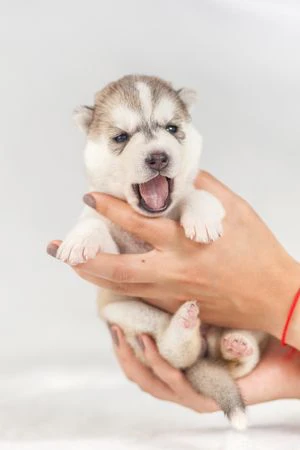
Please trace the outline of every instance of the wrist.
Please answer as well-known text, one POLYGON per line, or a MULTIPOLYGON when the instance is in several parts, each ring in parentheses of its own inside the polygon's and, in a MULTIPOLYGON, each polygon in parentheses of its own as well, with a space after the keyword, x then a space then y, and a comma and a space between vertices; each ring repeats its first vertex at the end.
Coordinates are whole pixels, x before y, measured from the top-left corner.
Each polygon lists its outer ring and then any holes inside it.
MULTIPOLYGON (((281 339, 284 327, 294 298, 300 287, 300 264, 291 259, 282 268, 277 270, 277 272, 270 285, 265 318, 265 328, 268 333, 274 336, 278 339, 281 339)), ((290 322, 286 338, 287 344, 300 350, 300 304, 298 304, 294 312, 290 322)))
POLYGON ((291 302, 289 313, 289 319, 286 325, 283 339, 283 343, 289 345, 300 352, 300 286, 294 296, 294 300, 295 301, 291 302))

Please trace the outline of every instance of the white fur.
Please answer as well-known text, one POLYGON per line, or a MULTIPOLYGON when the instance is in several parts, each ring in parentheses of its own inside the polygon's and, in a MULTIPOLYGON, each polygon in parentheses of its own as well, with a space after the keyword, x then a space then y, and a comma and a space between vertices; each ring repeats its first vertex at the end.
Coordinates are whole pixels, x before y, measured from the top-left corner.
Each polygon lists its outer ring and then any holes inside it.
POLYGON ((236 358, 227 350, 224 339, 229 338, 232 340, 237 339, 242 341, 245 349, 252 349, 252 353, 250 355, 240 356, 238 365, 234 364, 229 366, 230 373, 235 380, 242 377, 249 373, 255 367, 259 361, 260 357, 260 338, 263 337, 261 332, 255 331, 251 331, 235 329, 230 329, 223 332, 221 336, 220 343, 220 348, 223 359, 230 361, 236 358))
POLYGON ((129 332, 133 321, 136 321, 136 333, 138 334, 151 332, 157 335, 161 335, 170 322, 171 315, 167 313, 161 314, 158 309, 134 299, 129 298, 120 303, 116 302, 111 302, 104 307, 102 313, 104 318, 111 324, 116 323, 120 324, 120 325, 124 331, 129 332))
POLYGON ((174 102, 169 98, 167 97, 163 97, 155 107, 154 110, 153 115, 153 119, 158 123, 164 125, 168 123, 172 119, 174 114, 175 108, 174 102))
POLYGON ((194 301, 184 303, 173 316, 144 303, 129 298, 124 301, 113 301, 105 305, 102 310, 102 315, 109 324, 118 324, 129 338, 132 336, 132 324, 135 323, 134 335, 138 335, 144 333, 150 333, 156 340, 158 344, 160 353, 173 367, 180 368, 186 368, 193 364, 200 354, 202 344, 202 340, 199 331, 199 327, 200 323, 199 319, 194 320, 189 327, 184 323, 190 321, 189 312, 191 306, 196 308, 196 315, 199 311, 198 306, 194 301))
POLYGON ((197 99, 197 93, 195 90, 187 88, 183 88, 179 90, 179 95, 181 99, 185 104, 190 111, 192 107, 195 103, 197 99))
POLYGON ((243 431, 247 429, 248 423, 247 417, 244 411, 240 409, 237 409, 231 414, 230 419, 232 425, 236 430, 243 431))
POLYGON ((112 112, 112 119, 114 123, 114 125, 122 130, 127 132, 129 133, 133 133, 139 124, 141 119, 140 115, 137 112, 130 108, 125 105, 118 105, 112 112))
POLYGON ((99 137, 96 141, 88 139, 86 145, 84 153, 85 164, 89 185, 89 189, 110 194, 119 198, 124 199, 124 191, 123 168, 120 163, 118 156, 113 154, 108 147, 108 143, 106 137, 99 137))
POLYGON ((152 113, 152 109, 153 109, 151 92, 149 87, 146 83, 142 82, 138 82, 134 84, 139 93, 139 97, 142 109, 143 114, 145 119, 149 121, 151 117, 152 113))
POLYGON ((199 312, 199 307, 196 301, 188 301, 183 304, 176 312, 172 318, 168 327, 165 331, 163 337, 157 340, 159 352, 173 367, 180 368, 186 368, 192 365, 196 361, 200 354, 203 342, 199 330, 200 325, 199 312), (191 318, 190 313, 192 307, 197 318, 191 318))
POLYGON ((73 119, 80 130, 84 132, 87 132, 92 120, 93 114, 93 109, 90 108, 85 106, 80 105, 74 110, 73 115, 73 119))
POLYGON ((211 194, 203 190, 199 190, 193 189, 183 202, 181 212, 180 222, 183 227, 188 238, 197 242, 208 243, 214 241, 223 235, 223 230, 222 221, 225 215, 225 211, 220 201, 211 194))
POLYGON ((101 220, 100 216, 95 213, 86 207, 82 217, 74 228, 69 233, 59 248, 56 257, 59 259, 72 265, 77 265, 94 258, 98 252, 113 253, 118 253, 118 249, 105 223, 101 220))

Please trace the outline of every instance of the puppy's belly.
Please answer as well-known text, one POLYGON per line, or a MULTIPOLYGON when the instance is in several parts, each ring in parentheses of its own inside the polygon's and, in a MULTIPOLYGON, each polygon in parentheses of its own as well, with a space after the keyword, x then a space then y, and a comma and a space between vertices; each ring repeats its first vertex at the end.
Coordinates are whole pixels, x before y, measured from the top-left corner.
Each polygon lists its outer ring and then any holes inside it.
POLYGON ((136 253, 144 253, 150 251, 152 248, 152 246, 141 240, 140 240, 133 235, 122 229, 118 226, 112 223, 109 223, 109 229, 114 240, 118 246, 119 250, 121 254, 136 253))

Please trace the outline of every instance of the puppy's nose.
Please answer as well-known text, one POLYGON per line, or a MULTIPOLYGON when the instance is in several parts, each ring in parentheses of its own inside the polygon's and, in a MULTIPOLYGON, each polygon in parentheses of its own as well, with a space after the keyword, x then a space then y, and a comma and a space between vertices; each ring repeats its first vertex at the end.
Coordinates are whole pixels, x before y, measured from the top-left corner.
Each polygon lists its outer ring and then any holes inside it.
POLYGON ((150 154, 149 154, 145 160, 145 161, 149 168, 150 168, 154 170, 161 170, 168 166, 169 160, 169 159, 168 155, 164 152, 154 152, 150 154))

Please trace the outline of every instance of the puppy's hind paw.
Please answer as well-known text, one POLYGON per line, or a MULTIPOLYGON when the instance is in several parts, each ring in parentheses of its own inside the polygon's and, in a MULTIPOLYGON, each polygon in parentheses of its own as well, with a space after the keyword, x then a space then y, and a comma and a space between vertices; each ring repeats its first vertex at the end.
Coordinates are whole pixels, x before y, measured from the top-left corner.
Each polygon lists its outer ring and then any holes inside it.
POLYGON ((197 302, 195 301, 189 301, 185 303, 184 303, 176 314, 178 321, 179 326, 186 329, 190 329, 194 328, 200 324, 199 317, 199 306, 197 302))
POLYGON ((239 359, 252 355, 254 351, 254 348, 249 338, 241 333, 235 332, 230 332, 223 335, 221 342, 221 352, 223 357, 228 360, 239 359))

